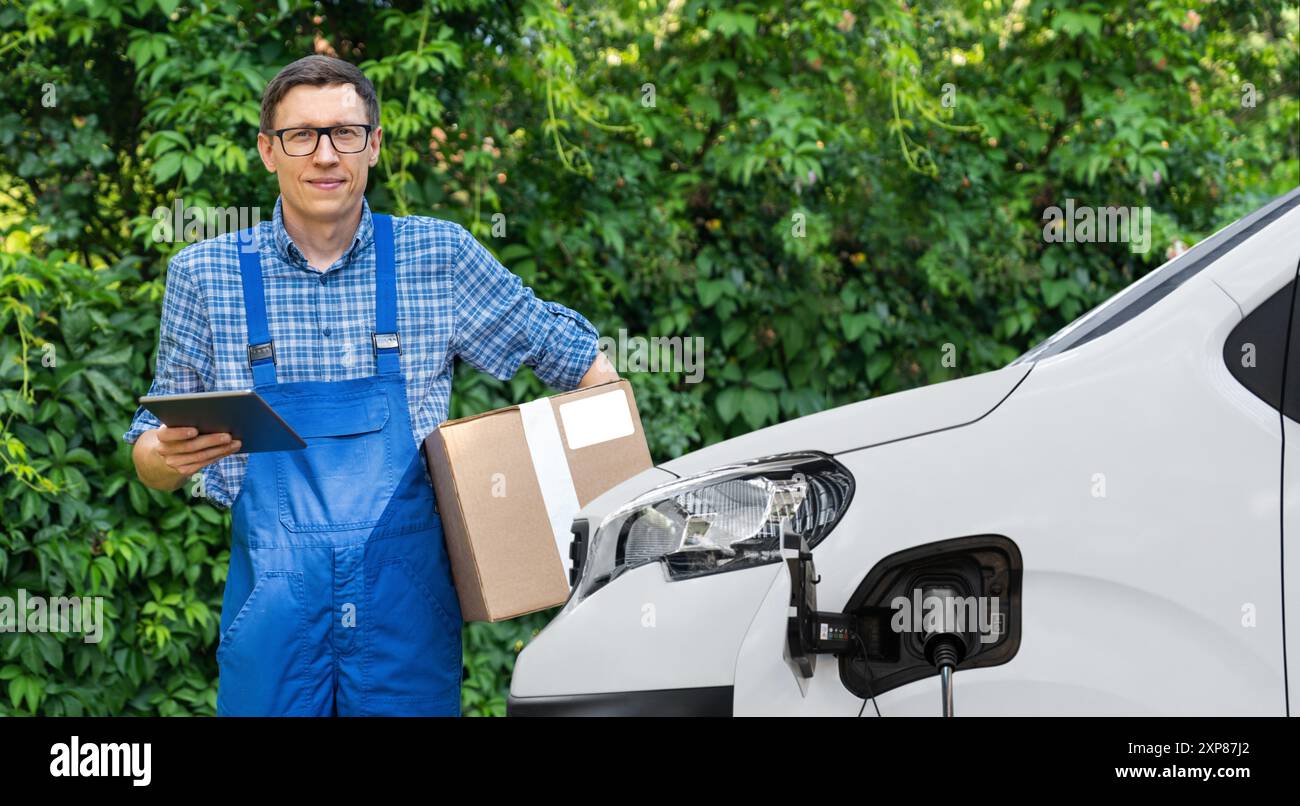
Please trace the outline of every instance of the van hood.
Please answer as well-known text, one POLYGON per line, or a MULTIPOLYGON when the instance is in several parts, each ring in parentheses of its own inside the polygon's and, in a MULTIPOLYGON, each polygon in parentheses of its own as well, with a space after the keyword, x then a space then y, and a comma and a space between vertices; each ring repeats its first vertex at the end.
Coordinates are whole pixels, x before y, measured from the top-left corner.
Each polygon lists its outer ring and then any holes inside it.
POLYGON ((844 405, 768 427, 715 444, 660 464, 659 468, 682 477, 702 473, 723 465, 750 460, 762 456, 805 450, 835 454, 972 423, 988 414, 1007 398, 1029 373, 1033 364, 1009 366, 998 370, 844 405))

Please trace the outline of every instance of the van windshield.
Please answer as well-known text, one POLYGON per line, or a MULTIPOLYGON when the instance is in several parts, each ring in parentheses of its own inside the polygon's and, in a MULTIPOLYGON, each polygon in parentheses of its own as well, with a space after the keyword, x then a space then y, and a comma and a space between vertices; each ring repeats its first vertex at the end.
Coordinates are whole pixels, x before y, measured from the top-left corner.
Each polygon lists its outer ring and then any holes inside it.
POLYGON ((1139 315, 1248 238, 1300 204, 1300 186, 1229 225, 1141 278, 1069 324, 1013 361, 1009 366, 1029 363, 1065 352, 1111 331, 1139 315))

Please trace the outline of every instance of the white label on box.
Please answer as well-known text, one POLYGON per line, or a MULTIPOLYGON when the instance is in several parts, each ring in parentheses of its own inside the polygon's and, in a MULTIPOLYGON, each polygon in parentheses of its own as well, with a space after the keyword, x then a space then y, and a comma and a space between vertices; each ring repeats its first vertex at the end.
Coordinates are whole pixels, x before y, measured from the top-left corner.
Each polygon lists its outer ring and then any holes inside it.
POLYGON ((572 565, 569 549, 572 538, 571 526, 573 518, 580 509, 568 462, 550 400, 543 398, 519 405, 525 437, 566 578, 572 565))
POLYGON ((569 449, 573 450, 630 435, 635 431, 625 393, 622 388, 561 404, 558 410, 563 423, 569 449))

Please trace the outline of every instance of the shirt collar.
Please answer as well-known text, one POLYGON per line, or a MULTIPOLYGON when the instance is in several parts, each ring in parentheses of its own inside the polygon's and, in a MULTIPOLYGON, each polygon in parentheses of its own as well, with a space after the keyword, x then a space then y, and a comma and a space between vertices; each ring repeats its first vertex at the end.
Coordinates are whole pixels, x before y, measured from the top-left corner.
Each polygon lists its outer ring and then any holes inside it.
MULTIPOLYGON (((290 265, 315 273, 317 270, 310 267, 305 257, 293 241, 284 226, 282 208, 282 195, 277 198, 272 221, 275 253, 290 265)), ((359 250, 369 245, 373 239, 373 228, 371 211, 367 201, 363 195, 361 220, 351 246, 340 258, 344 260, 351 260, 359 250)))

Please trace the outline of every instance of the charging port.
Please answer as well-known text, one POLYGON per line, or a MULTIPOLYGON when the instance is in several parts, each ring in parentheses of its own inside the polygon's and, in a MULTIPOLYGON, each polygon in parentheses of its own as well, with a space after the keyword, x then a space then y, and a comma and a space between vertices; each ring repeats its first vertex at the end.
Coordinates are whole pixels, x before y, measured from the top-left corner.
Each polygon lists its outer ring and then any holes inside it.
POLYGON ((1020 636, 1020 599, 1022 563, 1018 546, 1002 535, 966 537, 923 545, 884 558, 866 576, 842 612, 818 611, 816 589, 819 580, 807 542, 798 534, 783 535, 783 552, 791 582, 785 655, 804 694, 815 673, 818 654, 837 657, 841 679, 850 692, 865 700, 902 685, 939 674, 944 715, 952 715, 952 676, 956 670, 992 666, 1007 662, 1018 651, 1020 636))
POLYGON ((839 654, 840 678, 848 690, 859 697, 877 696, 896 687, 939 674, 944 681, 945 712, 951 713, 951 678, 954 671, 1005 664, 1017 653, 1020 644, 1022 559, 1017 545, 1005 536, 988 535, 957 538, 923 545, 888 556, 871 569, 850 598, 844 610, 861 639, 863 650, 839 654))

